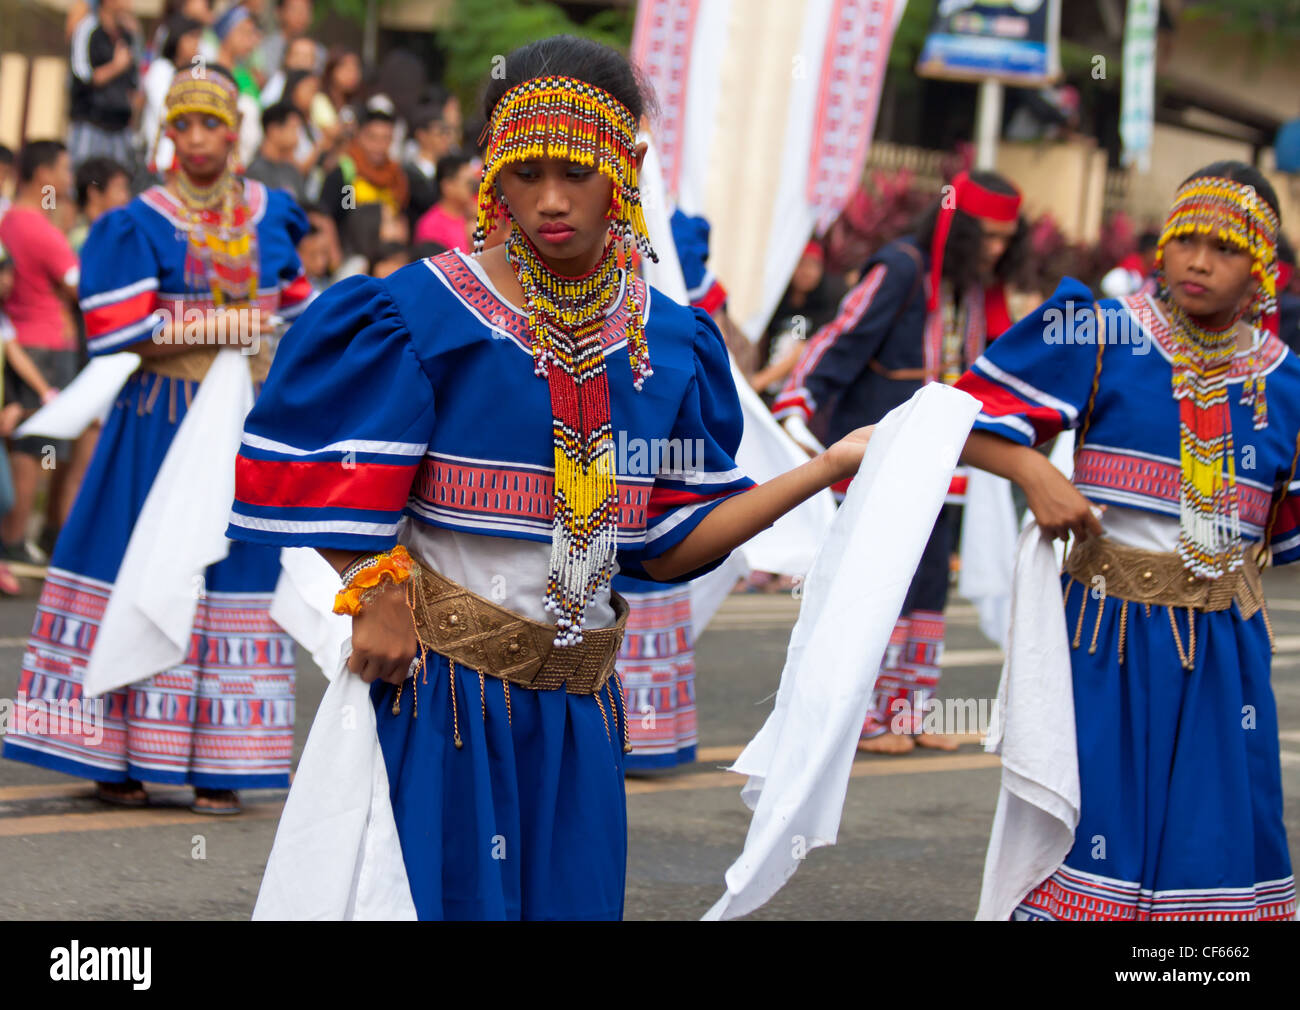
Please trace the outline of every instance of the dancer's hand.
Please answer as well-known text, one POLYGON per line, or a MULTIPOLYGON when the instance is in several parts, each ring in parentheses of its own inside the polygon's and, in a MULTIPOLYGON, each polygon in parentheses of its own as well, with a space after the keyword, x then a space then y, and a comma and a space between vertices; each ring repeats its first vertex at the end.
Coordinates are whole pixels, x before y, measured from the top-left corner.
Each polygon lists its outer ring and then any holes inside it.
POLYGON ((385 583, 383 590, 352 618, 352 653, 347 667, 367 684, 379 679, 399 686, 406 677, 411 663, 419 651, 412 615, 405 597, 405 584, 385 583))
POLYGON ((831 483, 837 483, 843 479, 853 477, 859 469, 864 452, 875 430, 875 425, 869 425, 852 431, 826 449, 821 455, 835 475, 831 483))
POLYGON ((1020 481, 1030 508, 1043 532, 1050 538, 1066 539, 1072 531, 1080 541, 1091 535, 1101 536, 1104 531, 1092 505, 1064 475, 1041 454, 1035 454, 1042 464, 1033 466, 1033 474, 1020 481))

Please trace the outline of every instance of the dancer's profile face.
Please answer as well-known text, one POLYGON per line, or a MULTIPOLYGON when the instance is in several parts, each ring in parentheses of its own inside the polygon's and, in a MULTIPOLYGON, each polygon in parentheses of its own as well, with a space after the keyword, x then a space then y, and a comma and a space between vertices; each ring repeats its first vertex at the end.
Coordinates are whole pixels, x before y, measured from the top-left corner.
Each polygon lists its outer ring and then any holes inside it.
MULTIPOLYGON (((561 274, 574 275, 584 273, 594 265, 605 248, 609 224, 607 217, 613 194, 613 183, 595 167, 559 158, 541 157, 506 165, 498 175, 498 184, 516 226, 522 229, 551 267, 561 274)), ((636 148, 638 166, 644 154, 645 144, 636 148)))
POLYGON ((1257 282, 1251 274, 1252 259, 1247 251, 1216 235, 1194 232, 1174 236, 1165 243, 1163 254, 1165 280, 1172 300, 1190 316, 1210 321, 1210 325, 1225 322, 1240 311, 1254 293, 1257 282))

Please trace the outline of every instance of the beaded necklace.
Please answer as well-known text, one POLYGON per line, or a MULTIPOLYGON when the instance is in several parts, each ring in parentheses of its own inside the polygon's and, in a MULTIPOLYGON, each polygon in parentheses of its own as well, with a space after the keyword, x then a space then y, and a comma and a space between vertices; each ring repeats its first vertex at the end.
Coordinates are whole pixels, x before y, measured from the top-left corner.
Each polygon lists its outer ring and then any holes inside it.
MULTIPOLYGON (((1277 215, 1251 186, 1214 176, 1192 179, 1179 188, 1158 243, 1155 262, 1159 297, 1169 306, 1173 339, 1172 390, 1180 410, 1180 531, 1178 552, 1189 572, 1212 579, 1239 568, 1243 558, 1231 420, 1226 386, 1236 346, 1236 316, 1224 330, 1209 330, 1194 322, 1169 294, 1163 271, 1165 245, 1175 237, 1186 234, 1212 235, 1247 252, 1252 259, 1251 273, 1259 285, 1243 315, 1256 328, 1276 312, 1277 215)), ((1252 348, 1240 403, 1252 408, 1253 427, 1258 430, 1268 426, 1265 381, 1256 349, 1252 348)))
POLYGON ((1240 566, 1243 559, 1233 443, 1227 384, 1237 342, 1235 321, 1222 331, 1209 330, 1199 325, 1174 302, 1169 302, 1174 341, 1172 390, 1180 412, 1180 533, 1177 550, 1186 568, 1194 574, 1213 579, 1240 566))
POLYGON ((555 468, 551 559, 544 606, 557 617, 555 646, 581 643, 586 606, 611 578, 617 545, 619 495, 615 465, 608 374, 601 340, 608 312, 624 290, 628 350, 636 391, 652 373, 640 299, 630 268, 634 252, 658 260, 648 240, 639 194, 635 120, 625 106, 604 90, 573 78, 555 76, 530 79, 505 92, 493 112, 479 194, 475 249, 477 255, 505 207, 495 182, 504 165, 546 157, 568 160, 594 168, 612 182, 611 202, 606 214, 612 240, 593 269, 582 277, 562 277, 553 272, 516 222, 506 242, 506 256, 524 291, 535 374, 549 381, 555 468))
POLYGON ((249 223, 247 206, 244 202, 242 179, 227 168, 210 186, 196 185, 182 169, 175 172, 177 189, 187 225, 186 283, 192 289, 207 287, 217 308, 227 304, 248 304, 256 299, 258 287, 258 256, 256 228, 249 223))
POLYGON ((550 270, 520 227, 514 227, 506 241, 506 254, 524 292, 536 375, 548 380, 552 412, 553 452, 555 474, 551 561, 544 604, 557 618, 556 646, 581 642, 584 610, 599 588, 609 581, 616 552, 619 498, 615 467, 607 369, 601 341, 607 312, 625 279, 611 244, 594 268, 580 277, 560 277, 550 270))

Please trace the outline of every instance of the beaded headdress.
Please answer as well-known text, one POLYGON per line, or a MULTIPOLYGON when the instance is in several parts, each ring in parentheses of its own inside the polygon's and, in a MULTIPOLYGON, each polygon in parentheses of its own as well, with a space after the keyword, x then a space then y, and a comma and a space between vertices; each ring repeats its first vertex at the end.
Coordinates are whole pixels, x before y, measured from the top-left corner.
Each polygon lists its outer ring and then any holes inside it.
MULTIPOLYGON (((1252 259, 1251 273, 1259 285, 1243 315, 1252 326, 1266 328, 1276 312, 1278 215, 1252 186, 1221 177, 1210 176, 1191 179, 1179 188, 1158 243, 1155 261, 1160 297, 1169 307, 1174 341, 1172 387, 1180 409, 1180 454, 1181 458, 1179 555, 1190 572, 1213 579, 1242 565, 1238 492, 1227 386, 1237 343, 1236 318, 1223 330, 1210 331, 1197 323, 1169 295, 1163 276, 1164 248, 1176 236, 1192 233, 1211 235, 1247 252, 1252 259)), ((1252 407, 1253 425, 1256 431, 1268 425, 1264 377, 1258 363, 1258 350, 1252 350, 1240 403, 1252 407)))
MULTIPOLYGON (((250 303, 258 296, 258 254, 256 228, 250 221, 241 177, 228 165, 215 181, 201 187, 188 178, 174 159, 173 169, 187 224, 186 281, 191 288, 208 287, 215 307, 250 303)), ((164 123, 168 127, 179 117, 191 113, 218 118, 232 134, 238 129, 237 90, 234 82, 220 72, 189 68, 176 74, 166 96, 164 123)))
POLYGON ((530 79, 507 91, 496 105, 492 118, 479 195, 475 247, 478 252, 499 218, 501 206, 495 183, 498 173, 508 164, 544 157, 563 159, 594 167, 612 182, 613 192, 608 216, 613 237, 658 262, 650 244, 640 199, 636 145, 637 123, 627 108, 607 91, 573 78, 550 76, 530 79))
POLYGON ((479 253, 502 212, 511 213, 497 191, 497 176, 506 165, 533 159, 555 158, 593 167, 612 182, 612 197, 606 216, 613 239, 591 271, 580 277, 561 277, 553 271, 522 229, 514 225, 506 244, 507 257, 524 291, 535 374, 547 380, 552 408, 554 471, 552 553, 544 605, 557 619, 556 646, 580 643, 586 606, 611 577, 617 544, 619 501, 603 331, 621 294, 625 301, 624 320, 635 389, 652 373, 637 285, 629 270, 634 250, 657 260, 648 239, 639 193, 635 121, 628 109, 608 92, 570 77, 548 76, 528 80, 505 92, 493 111, 478 201, 475 252, 479 253))
POLYGON ((165 120, 169 123, 176 118, 187 113, 196 113, 215 116, 232 130, 238 128, 237 87, 224 74, 187 69, 176 74, 165 99, 165 120))

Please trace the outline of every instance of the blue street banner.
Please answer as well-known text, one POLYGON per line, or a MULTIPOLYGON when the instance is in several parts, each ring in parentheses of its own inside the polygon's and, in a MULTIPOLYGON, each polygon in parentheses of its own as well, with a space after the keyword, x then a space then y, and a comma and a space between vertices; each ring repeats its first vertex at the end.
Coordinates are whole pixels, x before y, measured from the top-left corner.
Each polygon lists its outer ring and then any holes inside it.
POLYGON ((1014 86, 1038 86, 1056 81, 1060 76, 1059 51, 1059 0, 1004 0, 980 3, 969 0, 939 0, 917 67, 920 76, 972 81, 995 79, 1014 86))

